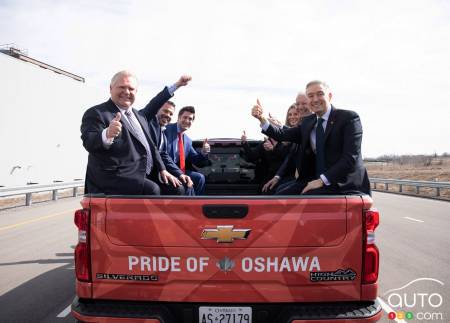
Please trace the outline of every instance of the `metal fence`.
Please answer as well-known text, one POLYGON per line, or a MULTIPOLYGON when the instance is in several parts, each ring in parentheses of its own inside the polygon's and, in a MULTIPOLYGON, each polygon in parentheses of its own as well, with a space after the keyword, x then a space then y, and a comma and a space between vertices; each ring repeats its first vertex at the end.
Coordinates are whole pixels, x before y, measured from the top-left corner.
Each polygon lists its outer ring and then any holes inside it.
POLYGON ((75 197, 77 196, 79 187, 84 187, 84 181, 79 181, 66 182, 62 182, 47 184, 33 184, 24 186, 16 187, 0 187, 0 197, 7 197, 12 196, 25 195, 25 204, 29 207, 32 203, 32 197, 33 193, 47 192, 52 191, 52 200, 58 200, 58 191, 61 190, 72 189, 72 196, 75 197))
MULTIPOLYGON (((78 195, 78 188, 84 187, 84 181, 80 180, 79 181, 65 182, 46 184, 35 184, 18 187, 0 187, 0 198, 3 197, 25 195, 25 204, 28 206, 32 204, 32 197, 33 193, 52 192, 52 200, 58 200, 58 191, 61 190, 72 189, 72 196, 75 197, 78 195)), ((436 191, 436 196, 441 197, 441 189, 450 189, 450 182, 417 181, 409 180, 383 179, 384 178, 370 178, 372 189, 388 191, 389 189, 389 185, 398 185, 399 189, 398 192, 402 193, 404 186, 416 187, 416 194, 420 195, 420 188, 434 188, 436 191), (376 185, 378 184, 383 184, 382 189, 376 185)))
POLYGON ((377 190, 381 190, 377 184, 383 184, 383 190, 388 191, 389 189, 389 185, 398 185, 399 187, 398 192, 403 193, 403 186, 415 187, 417 195, 420 195, 420 188, 434 188, 436 193, 435 196, 440 198, 442 189, 450 189, 450 182, 423 181, 403 180, 392 179, 374 178, 370 178, 371 186, 372 184, 372 189, 377 190))

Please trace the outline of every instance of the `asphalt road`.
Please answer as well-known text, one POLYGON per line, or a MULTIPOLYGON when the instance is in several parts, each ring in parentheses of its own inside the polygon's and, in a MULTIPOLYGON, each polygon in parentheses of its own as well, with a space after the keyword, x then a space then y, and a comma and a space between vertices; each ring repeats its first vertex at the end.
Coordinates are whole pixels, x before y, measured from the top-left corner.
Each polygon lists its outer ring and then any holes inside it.
POLYGON ((0 322, 76 322, 69 315, 61 319, 56 318, 71 302, 74 296, 73 249, 77 242, 77 230, 73 223, 73 211, 79 207, 79 198, 70 198, 62 199, 57 202, 48 202, 36 204, 30 207, 23 207, 0 211, 0 322))
MULTIPOLYGON (((76 322, 69 314, 69 307, 74 295, 73 250, 77 240, 77 232, 73 222, 73 211, 79 207, 79 198, 69 198, 53 202, 46 202, 27 207, 23 207, 0 211, 0 322, 76 322)), ((440 201, 382 193, 374 193, 375 204, 381 215, 381 223, 376 232, 376 241, 381 253, 379 292, 385 311, 381 322, 395 322, 389 319, 386 312, 403 310, 412 314, 414 318, 404 322, 450 322, 450 290, 447 286, 450 282, 450 232, 450 202, 440 201), (391 291, 408 285, 401 290, 391 291)))
MULTIPOLYGON (((430 199, 402 196, 396 194, 374 193, 375 206, 379 209, 381 218, 379 227, 376 231, 376 241, 381 253, 379 285, 379 295, 382 301, 387 302, 390 296, 392 305, 398 305, 397 307, 389 306, 396 312, 401 309, 405 312, 411 312, 415 318, 410 320, 405 319, 406 322, 450 322, 450 290, 448 286, 450 282, 450 203, 445 201, 438 201, 430 199), (428 301, 428 295, 439 294, 442 299, 442 304, 437 307, 429 306, 428 301), (416 281, 409 286, 401 290, 388 293, 392 289, 397 289, 415 280, 424 278, 429 278, 443 282, 444 287, 438 282, 430 280, 416 281), (422 313, 424 318, 428 318, 427 312, 431 314, 431 318, 441 317, 433 313, 442 313, 443 320, 417 319, 422 313), (415 305, 401 307, 400 298, 392 293, 400 294, 403 304, 415 305)), ((435 295, 431 299, 431 305, 438 305, 439 296, 435 295)), ((382 322, 394 322, 385 315, 382 322)))

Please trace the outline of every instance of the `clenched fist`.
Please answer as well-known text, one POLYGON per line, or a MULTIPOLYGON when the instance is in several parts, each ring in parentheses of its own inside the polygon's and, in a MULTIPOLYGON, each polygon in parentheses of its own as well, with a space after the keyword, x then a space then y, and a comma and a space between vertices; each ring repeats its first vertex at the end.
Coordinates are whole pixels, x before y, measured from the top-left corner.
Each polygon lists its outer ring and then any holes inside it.
POLYGON ((182 86, 186 86, 192 79, 192 77, 188 75, 182 75, 179 79, 175 84, 177 87, 178 88, 182 86))

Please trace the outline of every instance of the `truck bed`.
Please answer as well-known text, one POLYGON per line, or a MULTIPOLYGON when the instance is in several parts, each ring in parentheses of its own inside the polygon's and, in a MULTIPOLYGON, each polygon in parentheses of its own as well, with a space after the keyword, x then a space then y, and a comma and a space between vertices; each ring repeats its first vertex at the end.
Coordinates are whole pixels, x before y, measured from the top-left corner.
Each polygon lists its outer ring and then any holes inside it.
POLYGON ((260 184, 255 177, 255 167, 241 161, 239 143, 228 144, 214 145, 211 156, 213 162, 202 170, 207 180, 207 195, 194 197, 154 196, 85 196, 76 220, 85 254, 79 253, 77 269, 82 260, 86 262, 77 282, 77 296, 72 306, 72 312, 76 318, 88 322, 133 322, 199 322, 203 323, 308 322, 358 321, 375 322, 381 316, 380 307, 376 301, 377 289, 378 259, 376 247, 368 242, 375 228, 371 198, 364 195, 340 196, 261 196, 257 190, 260 184))

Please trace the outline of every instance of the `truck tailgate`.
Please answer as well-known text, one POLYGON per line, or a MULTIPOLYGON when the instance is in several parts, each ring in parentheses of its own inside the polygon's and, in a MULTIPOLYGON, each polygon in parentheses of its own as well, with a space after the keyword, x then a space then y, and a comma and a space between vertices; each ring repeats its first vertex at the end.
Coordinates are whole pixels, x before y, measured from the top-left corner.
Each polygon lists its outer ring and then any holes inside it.
POLYGON ((231 199, 223 198, 126 199, 122 198, 91 199, 90 206, 96 217, 91 219, 91 237, 93 289, 93 298, 110 299, 146 300, 197 302, 232 302, 239 296, 239 302, 290 302, 340 300, 344 301, 359 300, 360 296, 362 251, 362 197, 323 197, 317 198, 235 198, 231 199))

